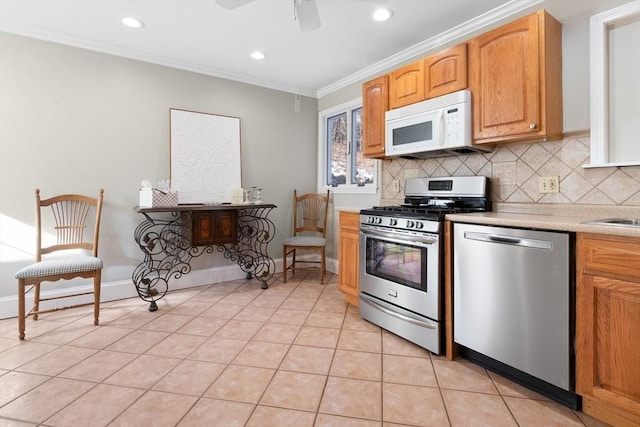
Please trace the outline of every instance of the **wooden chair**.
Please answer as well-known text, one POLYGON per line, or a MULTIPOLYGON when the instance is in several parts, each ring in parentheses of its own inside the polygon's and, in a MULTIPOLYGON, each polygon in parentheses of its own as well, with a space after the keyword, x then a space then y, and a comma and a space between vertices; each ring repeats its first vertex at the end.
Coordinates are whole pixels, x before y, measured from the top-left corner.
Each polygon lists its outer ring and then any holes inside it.
POLYGON ((306 194, 298 196, 294 189, 293 200, 293 236, 283 240, 283 281, 287 281, 287 271, 291 270, 294 274, 296 269, 320 270, 320 283, 324 284, 326 265, 325 256, 327 221, 327 217, 329 201, 329 191, 325 194, 306 194), (297 251, 311 251, 318 252, 320 258, 304 259, 296 258, 297 251), (306 267, 297 267, 296 263, 310 264, 306 267), (288 256, 292 256, 292 262, 288 264, 288 256))
POLYGON ((89 305, 94 305, 94 325, 98 325, 99 313, 102 261, 97 257, 99 230, 104 190, 100 189, 98 198, 92 198, 80 195, 60 195, 44 200, 40 199, 40 190, 36 188, 36 259, 34 263, 18 271, 15 276, 18 281, 18 318, 19 339, 24 340, 26 317, 33 314, 33 319, 37 320, 39 314, 64 309, 89 305), (78 278, 93 278, 93 290, 85 292, 52 296, 45 298, 40 297, 41 283, 78 278), (93 302, 77 303, 63 307, 40 310, 40 302, 93 294, 93 302), (85 239, 84 232, 87 226, 87 217, 89 212, 95 209, 92 240, 85 239), (34 289, 32 309, 25 315, 25 296, 34 289), (49 231, 51 236, 55 236, 55 243, 44 242, 49 231))

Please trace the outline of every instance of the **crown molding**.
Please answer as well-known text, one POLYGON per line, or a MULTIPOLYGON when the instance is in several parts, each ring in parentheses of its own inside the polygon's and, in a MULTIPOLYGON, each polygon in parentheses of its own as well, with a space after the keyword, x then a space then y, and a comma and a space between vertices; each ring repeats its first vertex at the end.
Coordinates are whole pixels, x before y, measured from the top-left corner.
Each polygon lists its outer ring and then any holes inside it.
POLYGON ((54 43, 72 47, 147 63, 224 79, 285 92, 298 94, 314 98, 317 96, 315 91, 293 86, 279 84, 271 81, 244 74, 232 73, 216 68, 206 67, 186 61, 180 61, 160 55, 154 55, 128 48, 124 48, 98 43, 91 42, 84 39, 52 32, 22 28, 21 26, 9 25, 4 24, 0 30, 2 32, 40 40, 46 42, 54 43))
POLYGON ((447 44, 461 39, 466 36, 485 29, 515 15, 530 10, 535 6, 545 1, 543 0, 512 0, 507 3, 482 14, 446 31, 397 53, 387 58, 320 89, 315 94, 318 99, 352 84, 372 78, 404 62, 443 46, 447 44))
POLYGON ((180 61, 160 55, 151 55, 147 53, 126 48, 120 48, 103 44, 89 42, 83 39, 67 35, 45 31, 36 31, 11 25, 4 24, 0 31, 41 40, 47 42, 51 42, 148 63, 220 78, 280 91, 297 94, 314 98, 320 98, 355 83, 367 80, 399 65, 409 60, 425 54, 481 30, 487 29, 491 26, 520 13, 531 10, 546 0, 511 0, 503 5, 467 21, 442 33, 408 48, 316 91, 282 84, 249 75, 228 72, 217 68, 206 67, 186 61, 180 61))

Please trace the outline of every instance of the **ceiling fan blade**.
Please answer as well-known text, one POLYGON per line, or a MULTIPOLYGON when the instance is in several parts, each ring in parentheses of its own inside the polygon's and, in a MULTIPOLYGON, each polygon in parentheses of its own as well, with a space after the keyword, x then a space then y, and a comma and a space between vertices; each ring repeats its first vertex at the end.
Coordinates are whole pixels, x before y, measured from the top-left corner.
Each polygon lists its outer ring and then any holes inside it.
POLYGON ((295 14, 300 26, 301 31, 310 31, 319 28, 321 25, 320 19, 316 3, 316 0, 294 0, 295 14))
POLYGON ((215 0, 218 5, 223 8, 228 9, 234 9, 241 6, 251 2, 255 0, 215 0))

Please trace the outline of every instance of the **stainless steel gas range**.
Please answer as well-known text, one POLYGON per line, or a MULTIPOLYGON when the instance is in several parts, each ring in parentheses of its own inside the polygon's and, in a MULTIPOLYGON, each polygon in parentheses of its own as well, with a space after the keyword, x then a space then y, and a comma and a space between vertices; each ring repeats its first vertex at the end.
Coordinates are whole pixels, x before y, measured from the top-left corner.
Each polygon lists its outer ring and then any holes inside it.
POLYGON ((488 178, 481 176, 414 178, 406 180, 404 205, 376 207, 360 211, 360 282, 359 311, 361 317, 434 353, 440 354, 442 350, 444 322, 442 297, 443 279, 443 262, 442 233, 444 218, 447 213, 491 211, 491 204, 488 198, 488 178))

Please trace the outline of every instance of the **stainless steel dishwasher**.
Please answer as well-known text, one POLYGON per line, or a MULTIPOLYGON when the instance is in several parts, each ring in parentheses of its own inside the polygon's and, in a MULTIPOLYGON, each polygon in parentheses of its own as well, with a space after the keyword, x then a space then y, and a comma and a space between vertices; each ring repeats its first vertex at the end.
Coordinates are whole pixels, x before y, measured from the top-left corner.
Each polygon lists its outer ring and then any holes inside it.
POLYGON ((578 408, 579 400, 574 391, 573 370, 573 345, 575 316, 573 264, 571 254, 573 250, 572 236, 568 233, 454 223, 454 341, 462 346, 461 352, 464 356, 571 407, 578 408))

